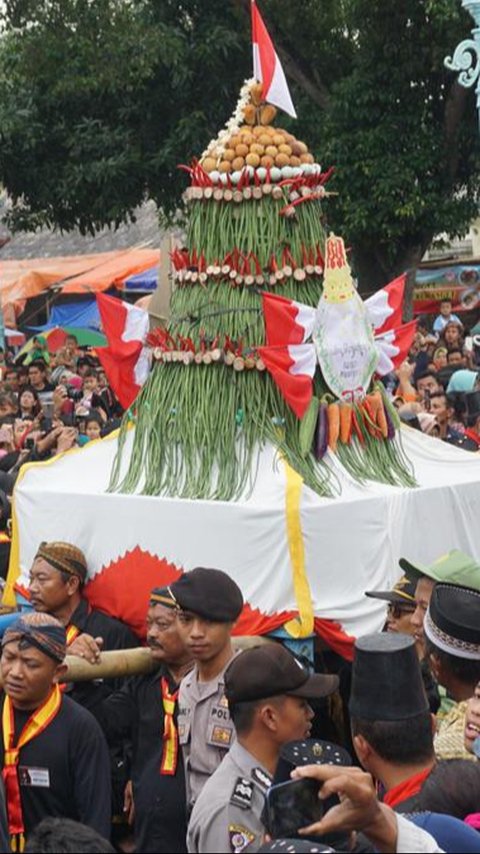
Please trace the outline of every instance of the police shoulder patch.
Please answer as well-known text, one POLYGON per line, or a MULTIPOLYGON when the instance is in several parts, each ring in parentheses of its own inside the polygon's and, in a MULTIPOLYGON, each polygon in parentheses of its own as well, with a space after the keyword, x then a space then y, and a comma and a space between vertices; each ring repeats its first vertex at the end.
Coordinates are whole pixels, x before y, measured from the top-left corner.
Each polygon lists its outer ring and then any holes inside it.
POLYGON ((238 777, 235 784, 230 800, 231 803, 243 809, 249 809, 251 805, 253 794, 253 785, 251 780, 247 778, 238 777))
POLYGON ((244 826, 235 824, 230 824, 228 829, 229 833, 230 851, 234 854, 241 854, 256 838, 254 833, 244 826))
POLYGON ((272 783, 272 777, 265 771, 259 767, 255 767, 252 771, 252 777, 257 783, 261 789, 265 791, 271 787, 272 783))

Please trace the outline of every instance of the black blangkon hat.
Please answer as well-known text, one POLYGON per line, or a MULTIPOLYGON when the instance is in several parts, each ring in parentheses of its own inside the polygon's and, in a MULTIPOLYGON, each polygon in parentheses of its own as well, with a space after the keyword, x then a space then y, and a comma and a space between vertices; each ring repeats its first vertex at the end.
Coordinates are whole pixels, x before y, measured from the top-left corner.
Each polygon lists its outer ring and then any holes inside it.
POLYGON ((385 721, 404 720, 428 711, 429 707, 413 637, 398 633, 377 633, 358 638, 355 644, 355 656, 352 669, 352 683, 349 710, 352 717, 368 720, 385 721))

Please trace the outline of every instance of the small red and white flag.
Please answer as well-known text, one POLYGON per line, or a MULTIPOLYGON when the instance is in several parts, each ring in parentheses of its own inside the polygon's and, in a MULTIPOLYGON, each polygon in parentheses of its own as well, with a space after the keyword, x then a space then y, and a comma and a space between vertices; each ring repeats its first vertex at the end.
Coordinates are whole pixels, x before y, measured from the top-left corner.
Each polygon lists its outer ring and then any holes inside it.
POLYGON ((391 329, 379 336, 377 334, 374 339, 379 358, 375 371, 380 376, 384 376, 400 366, 407 356, 411 348, 416 331, 418 321, 414 320, 395 329, 391 329))
POLYGON ((149 319, 148 312, 119 299, 97 293, 97 302, 102 322, 103 329, 108 341, 108 347, 96 349, 110 384, 121 405, 126 409, 132 404, 148 376, 150 368, 149 350, 144 345, 149 328, 149 319))
POLYGON ((406 281, 406 274, 402 274, 386 286, 376 292, 364 302, 368 317, 374 329, 376 335, 382 334, 388 330, 399 327, 402 322, 402 309, 404 293, 406 281))
POLYGON ((266 341, 269 346, 292 344, 302 344, 312 335, 316 316, 316 308, 265 291, 262 295, 266 334, 266 341))
POLYGON ((263 84, 263 99, 278 107, 291 116, 297 118, 282 66, 264 22, 257 7, 255 0, 252 0, 252 32, 254 77, 263 84))
POLYGON ((316 353, 314 344, 303 344, 299 345, 258 347, 258 352, 266 367, 287 403, 300 420, 303 417, 309 406, 313 393, 313 386, 312 381, 316 367, 316 353))

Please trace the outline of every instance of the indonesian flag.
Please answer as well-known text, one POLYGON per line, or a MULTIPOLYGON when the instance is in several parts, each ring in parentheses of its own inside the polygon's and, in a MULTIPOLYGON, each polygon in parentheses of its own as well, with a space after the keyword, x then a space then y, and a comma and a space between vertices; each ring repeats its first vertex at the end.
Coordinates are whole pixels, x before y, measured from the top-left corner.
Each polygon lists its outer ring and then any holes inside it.
POLYGON ((375 335, 381 335, 386 331, 400 326, 402 321, 402 309, 406 278, 406 274, 403 274, 386 286, 375 293, 364 302, 368 317, 375 331, 375 335))
POLYGON ((268 32, 256 4, 255 0, 252 0, 252 33, 254 77, 263 84, 263 99, 278 107, 291 116, 297 118, 283 69, 268 32))
POLYGON ((315 308, 275 294, 264 292, 262 296, 266 333, 266 341, 268 345, 302 344, 312 335, 316 313, 315 308))
POLYGON ((418 322, 415 320, 394 329, 389 330, 380 336, 375 335, 375 345, 379 355, 379 359, 375 371, 380 376, 384 376, 400 366, 407 356, 412 345, 418 322))
POLYGON ((121 405, 126 409, 130 407, 148 377, 150 367, 149 350, 143 346, 150 326, 148 312, 121 300, 101 294, 97 294, 97 301, 104 331, 108 341, 108 347, 97 349, 98 356, 105 371, 110 384, 121 405))
POLYGON ((287 403, 299 419, 303 417, 311 401, 313 392, 312 379, 314 375, 316 366, 316 353, 314 344, 303 344, 299 345, 258 347, 258 352, 266 367, 287 403))

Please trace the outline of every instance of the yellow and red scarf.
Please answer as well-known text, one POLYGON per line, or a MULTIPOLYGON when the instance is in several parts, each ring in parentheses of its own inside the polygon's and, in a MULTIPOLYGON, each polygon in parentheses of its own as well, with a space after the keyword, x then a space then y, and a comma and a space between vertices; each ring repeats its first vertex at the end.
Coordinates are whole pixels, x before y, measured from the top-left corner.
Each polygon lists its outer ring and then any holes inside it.
MULTIPOLYGON (((70 624, 66 629, 66 638, 67 652, 69 647, 81 633, 81 630, 72 624, 70 624)), ((62 693, 67 691, 68 687, 68 683, 64 682, 59 686, 62 693)))
POLYGON ((67 649, 81 633, 80 629, 78 629, 75 625, 71 624, 66 628, 66 641, 67 649))
POLYGON ((160 770, 160 775, 175 775, 177 767, 179 743, 177 730, 174 719, 175 706, 178 696, 178 689, 172 692, 169 689, 168 681, 165 677, 161 677, 161 683, 162 701, 164 714, 163 749, 160 770))
POLYGON ((3 707, 2 722, 4 749, 4 766, 2 774, 5 788, 8 823, 12 852, 23 852, 25 843, 24 834, 24 825, 18 774, 19 757, 21 748, 31 741, 47 728, 59 711, 62 703, 62 695, 57 684, 55 685, 45 701, 28 719, 19 736, 16 746, 14 744, 15 734, 14 711, 10 697, 5 696, 3 707))

